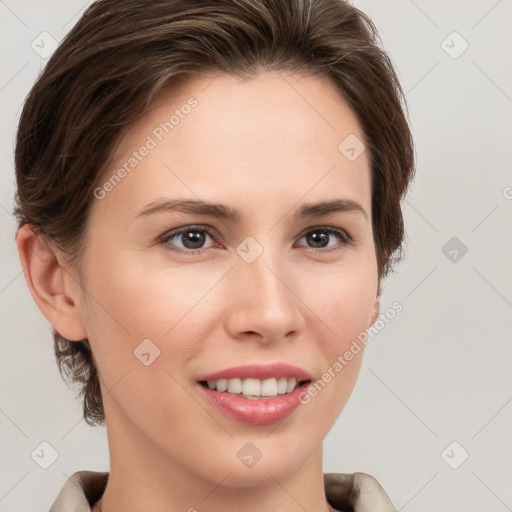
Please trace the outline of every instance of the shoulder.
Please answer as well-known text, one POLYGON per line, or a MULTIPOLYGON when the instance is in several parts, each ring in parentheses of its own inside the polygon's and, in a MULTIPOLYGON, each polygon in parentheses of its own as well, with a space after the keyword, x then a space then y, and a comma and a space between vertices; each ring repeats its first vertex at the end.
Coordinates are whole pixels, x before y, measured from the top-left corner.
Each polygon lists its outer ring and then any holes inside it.
POLYGON ((102 495, 108 480, 109 472, 78 471, 68 478, 50 509, 50 512, 91 512, 91 504, 98 500, 102 495))
POLYGON ((341 510, 352 510, 355 512, 396 512, 396 509, 378 481, 372 476, 368 474, 360 472, 353 473, 324 473, 324 483, 326 496, 330 504, 334 507, 341 510))

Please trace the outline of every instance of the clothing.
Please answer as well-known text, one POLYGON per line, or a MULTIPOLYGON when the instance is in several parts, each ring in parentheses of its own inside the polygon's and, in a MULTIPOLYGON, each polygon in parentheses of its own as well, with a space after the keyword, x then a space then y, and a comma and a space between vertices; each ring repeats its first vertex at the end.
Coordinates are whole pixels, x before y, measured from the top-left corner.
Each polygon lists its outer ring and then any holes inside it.
MULTIPOLYGON (((396 512, 395 508, 377 480, 368 474, 357 472, 352 474, 332 473, 324 473, 324 486, 327 499, 330 505, 337 510, 345 512, 396 512)), ((105 489, 109 476, 109 472, 78 471, 68 478, 52 506, 49 512, 90 512, 95 502, 99 500, 105 489)))

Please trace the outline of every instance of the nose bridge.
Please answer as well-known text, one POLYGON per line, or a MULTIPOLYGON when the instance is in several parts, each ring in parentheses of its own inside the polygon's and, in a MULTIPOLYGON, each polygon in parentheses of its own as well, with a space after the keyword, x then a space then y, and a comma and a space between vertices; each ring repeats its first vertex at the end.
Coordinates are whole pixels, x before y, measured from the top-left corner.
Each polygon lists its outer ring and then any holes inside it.
POLYGON ((258 332, 266 339, 285 336, 289 332, 298 328, 299 309, 297 304, 298 300, 292 291, 294 287, 288 267, 284 248, 272 241, 271 235, 257 239, 249 237, 241 243, 237 249, 239 259, 236 264, 234 277, 237 281, 237 295, 234 305, 236 312, 235 316, 238 320, 235 328, 240 332, 258 332))
POLYGON ((278 248, 272 240, 272 236, 267 236, 261 243, 255 240, 247 240, 245 247, 242 246, 237 252, 243 261, 238 262, 244 280, 247 280, 253 291, 252 295, 261 295, 261 298, 267 298, 274 301, 278 301, 287 291, 282 282, 279 274, 283 274, 282 269, 284 268, 285 260, 284 249, 280 247, 278 248), (248 253, 242 253, 246 247, 250 248, 248 253))

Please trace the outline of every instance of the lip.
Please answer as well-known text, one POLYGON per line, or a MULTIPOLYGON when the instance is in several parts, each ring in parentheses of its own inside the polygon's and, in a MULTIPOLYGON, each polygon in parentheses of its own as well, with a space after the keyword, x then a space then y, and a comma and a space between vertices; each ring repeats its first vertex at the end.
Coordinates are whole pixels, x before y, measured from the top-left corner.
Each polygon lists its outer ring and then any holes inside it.
POLYGON ((236 395, 226 392, 221 392, 205 387, 198 382, 199 393, 203 396, 220 411, 230 418, 246 424, 259 425, 269 425, 283 420, 287 417, 300 405, 299 396, 307 387, 312 382, 308 381, 300 386, 290 393, 269 398, 251 400, 240 395, 236 395))
POLYGON ((284 377, 289 378, 295 378, 299 381, 312 379, 312 377, 307 371, 295 366, 285 363, 278 363, 244 365, 233 367, 208 374, 200 376, 197 381, 202 381, 241 378, 239 379, 254 378, 262 380, 275 377, 280 378, 284 377))

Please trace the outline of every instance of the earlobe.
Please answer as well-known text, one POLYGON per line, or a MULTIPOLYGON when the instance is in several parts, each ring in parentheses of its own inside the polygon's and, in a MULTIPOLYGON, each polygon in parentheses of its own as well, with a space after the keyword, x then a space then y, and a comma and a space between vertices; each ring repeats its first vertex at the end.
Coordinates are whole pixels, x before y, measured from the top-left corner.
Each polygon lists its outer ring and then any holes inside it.
POLYGON ((73 286, 63 277, 66 271, 58 260, 56 252, 47 242, 37 235, 28 223, 19 228, 16 234, 16 241, 18 253, 28 287, 33 298, 42 313, 60 335, 69 340, 79 341, 88 337, 84 327, 78 306, 80 294, 79 285, 73 286))
POLYGON ((380 294, 377 298, 373 308, 372 311, 370 323, 370 326, 374 324, 378 318, 380 314, 380 294))

